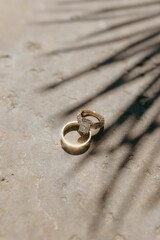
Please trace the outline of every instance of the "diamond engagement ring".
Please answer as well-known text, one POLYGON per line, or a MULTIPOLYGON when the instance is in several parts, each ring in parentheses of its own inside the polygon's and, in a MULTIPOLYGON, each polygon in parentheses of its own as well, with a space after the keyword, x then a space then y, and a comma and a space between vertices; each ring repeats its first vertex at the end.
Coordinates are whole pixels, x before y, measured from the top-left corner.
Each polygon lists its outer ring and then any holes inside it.
POLYGON ((104 128, 104 118, 99 114, 93 111, 87 110, 82 110, 77 116, 77 121, 68 122, 62 129, 61 134, 61 145, 64 150, 69 153, 73 155, 76 155, 81 154, 85 152, 89 149, 91 142, 91 138, 96 135, 102 132, 104 128), (78 143, 74 144, 67 139, 66 135, 73 131, 79 132, 78 133, 79 137, 78 139, 78 143), (89 119, 86 117, 93 117, 97 119, 98 120, 97 122, 93 122, 89 119), (94 131, 91 131, 91 129, 99 129, 99 131, 94 134, 94 131), (81 139, 81 143, 80 141, 81 139))
POLYGON ((78 112, 77 118, 78 122, 80 125, 78 130, 80 134, 84 134, 82 135, 88 134, 88 133, 92 127, 92 129, 100 129, 104 128, 104 118, 99 114, 93 111, 87 110, 82 110, 79 114, 78 112), (85 117, 90 116, 95 118, 99 121, 95 123, 94 123, 90 120, 85 117))

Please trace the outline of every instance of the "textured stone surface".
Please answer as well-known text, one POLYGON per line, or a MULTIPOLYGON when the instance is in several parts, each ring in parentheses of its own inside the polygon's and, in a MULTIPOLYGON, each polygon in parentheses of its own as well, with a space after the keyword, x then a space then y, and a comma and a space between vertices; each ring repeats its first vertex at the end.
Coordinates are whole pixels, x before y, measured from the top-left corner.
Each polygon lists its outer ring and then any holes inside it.
POLYGON ((127 240, 149 240, 160 239, 160 120, 159 112, 160 107, 159 93, 160 89, 159 72, 160 59, 159 54, 159 16, 160 6, 158 1, 148 0, 144 1, 132 0, 97 1, 81 0, 0 0, 0 112, 0 240, 127 240), (60 132, 63 125, 68 121, 75 120, 77 111, 84 107, 98 112, 105 117, 105 130, 102 138, 92 142, 92 146, 88 152, 80 156, 72 156, 63 151, 60 145, 60 132))

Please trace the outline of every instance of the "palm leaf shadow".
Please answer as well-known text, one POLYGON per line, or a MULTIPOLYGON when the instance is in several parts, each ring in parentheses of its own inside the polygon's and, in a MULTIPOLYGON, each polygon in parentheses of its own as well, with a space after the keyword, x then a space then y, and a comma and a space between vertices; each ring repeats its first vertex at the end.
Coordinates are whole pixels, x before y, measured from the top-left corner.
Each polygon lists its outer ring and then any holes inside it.
MULTIPOLYGON (((143 53, 143 56, 139 57, 138 61, 129 68, 127 72, 123 72, 120 76, 113 80, 111 84, 107 84, 102 90, 91 96, 87 100, 81 101, 81 103, 67 110, 62 116, 66 116, 74 113, 74 112, 102 96, 102 95, 106 96, 114 90, 133 82, 135 83, 148 74, 153 75, 153 79, 144 88, 120 116, 105 129, 101 136, 97 138, 95 136, 93 147, 90 152, 83 157, 76 166, 73 171, 71 170, 68 174, 71 176, 78 173, 79 170, 83 167, 88 157, 97 154, 101 145, 112 136, 113 129, 118 129, 129 121, 130 123, 125 134, 119 143, 112 148, 108 149, 109 154, 113 154, 123 146, 128 146, 128 151, 124 157, 117 164, 117 168, 109 182, 106 183, 106 187, 102 193, 97 197, 98 201, 97 212, 96 216, 92 219, 90 227, 90 232, 94 230, 93 235, 97 232, 101 222, 104 207, 106 207, 111 196, 116 195, 115 186, 123 174, 131 159, 130 156, 133 156, 139 150, 144 139, 153 134, 160 126, 160 125, 157 119, 159 115, 159 108, 146 128, 135 137, 130 137, 130 129, 134 128, 139 122, 142 117, 149 111, 151 111, 154 105, 158 102, 160 95, 160 88, 159 84, 160 80, 160 76, 159 63, 155 64, 146 70, 143 70, 139 73, 133 76, 132 75, 137 67, 145 65, 159 55, 160 51, 160 46, 158 38, 160 33, 158 26, 138 32, 139 38, 128 44, 111 56, 102 59, 94 64, 92 64, 70 76, 63 79, 63 81, 46 86, 42 90, 42 92, 52 90, 64 85, 69 84, 76 79, 91 73, 102 68, 105 68, 123 60, 127 60, 135 56, 139 56, 139 53, 143 53), (148 97, 147 93, 153 90, 154 94, 148 97)), ((108 34, 112 31, 120 30, 124 27, 130 27, 131 24, 137 25, 140 23, 144 23, 149 20, 154 21, 155 18, 159 17, 159 13, 154 14, 152 13, 141 17, 122 22, 118 24, 113 24, 110 28, 99 31, 96 31, 80 39, 85 40, 96 36, 100 37, 104 34, 108 34)), ((125 216, 133 204, 133 201, 131 197, 133 193, 137 194, 145 182, 144 172, 140 171, 131 186, 127 194, 127 197, 120 206, 118 212, 118 218, 124 219, 125 216)), ((51 57, 59 53, 66 54, 72 51, 79 51, 103 45, 107 45, 111 42, 117 42, 128 38, 132 38, 137 31, 132 34, 128 34, 125 36, 119 36, 110 40, 103 41, 99 41, 95 43, 89 43, 73 47, 55 50, 45 54, 46 57, 51 57)), ((123 7, 112 7, 88 13, 85 20, 98 14, 106 13, 116 11, 127 10, 133 7, 128 5, 123 7)), ((157 192, 149 198, 148 203, 153 201, 152 208, 158 201, 156 194, 160 191, 158 187, 157 192)), ((134 5, 134 9, 148 5, 157 4, 159 1, 148 3, 141 3, 134 5)), ((146 167, 149 168, 153 164, 154 156, 153 154, 152 159, 146 162, 146 167)), ((89 2, 89 0, 82 1, 71 1, 67 4, 89 2)), ((160 145, 160 141, 155 147, 153 143, 153 153, 160 145)), ((62 21, 55 21, 56 24, 63 23, 62 21)))

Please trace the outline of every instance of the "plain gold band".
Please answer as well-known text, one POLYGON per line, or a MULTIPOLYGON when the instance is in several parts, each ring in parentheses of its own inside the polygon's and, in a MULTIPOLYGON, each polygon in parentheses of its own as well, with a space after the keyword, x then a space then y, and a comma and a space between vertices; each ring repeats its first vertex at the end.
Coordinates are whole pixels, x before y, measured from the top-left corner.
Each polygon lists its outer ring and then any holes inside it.
POLYGON ((89 131, 88 136, 88 138, 86 142, 78 144, 73 144, 66 140, 65 135, 71 131, 72 130, 76 130, 78 131, 80 124, 76 121, 72 121, 74 122, 69 122, 62 128, 61 135, 61 144, 64 150, 69 153, 75 155, 81 154, 87 151, 90 145, 91 141, 91 131, 89 131))

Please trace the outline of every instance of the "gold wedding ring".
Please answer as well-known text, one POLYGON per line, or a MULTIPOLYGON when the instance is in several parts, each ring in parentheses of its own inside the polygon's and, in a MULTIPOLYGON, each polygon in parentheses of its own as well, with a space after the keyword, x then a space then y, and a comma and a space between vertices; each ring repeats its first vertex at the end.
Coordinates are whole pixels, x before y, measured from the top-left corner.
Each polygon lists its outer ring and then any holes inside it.
POLYGON ((75 155, 81 154, 87 151, 90 145, 91 141, 91 131, 89 130, 87 134, 85 136, 85 142, 76 144, 74 144, 68 141, 65 137, 67 134, 68 133, 72 131, 78 131, 78 130, 80 126, 79 122, 75 121, 73 121, 68 123, 62 128, 61 135, 61 144, 64 150, 69 153, 75 155))
POLYGON ((61 144, 63 149, 67 152, 73 155, 76 155, 81 154, 85 152, 89 149, 91 142, 91 137, 98 134, 99 132, 100 134, 102 129, 103 132, 104 126, 104 118, 99 114, 93 111, 87 110, 82 110, 77 116, 77 121, 73 121, 68 123, 62 128, 61 135, 61 144), (81 140, 83 140, 84 141, 76 144, 71 143, 68 139, 67 141, 66 135, 72 131, 77 131, 79 134, 81 140), (93 117, 97 119, 98 120, 97 122, 93 122, 89 119, 86 117, 93 117), (93 136, 93 132, 91 132, 91 129, 100 129, 97 134, 97 132, 93 136))

